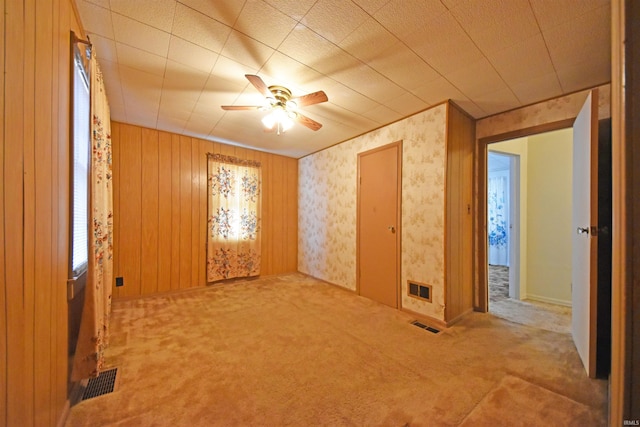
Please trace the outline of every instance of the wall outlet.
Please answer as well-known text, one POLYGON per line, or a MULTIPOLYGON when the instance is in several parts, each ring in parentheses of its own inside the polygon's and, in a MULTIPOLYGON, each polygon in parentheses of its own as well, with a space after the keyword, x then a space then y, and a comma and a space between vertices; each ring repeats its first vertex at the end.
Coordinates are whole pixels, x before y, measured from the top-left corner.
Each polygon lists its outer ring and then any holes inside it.
POLYGON ((116 287, 120 287, 124 286, 124 281, 123 277, 116 277, 116 287))

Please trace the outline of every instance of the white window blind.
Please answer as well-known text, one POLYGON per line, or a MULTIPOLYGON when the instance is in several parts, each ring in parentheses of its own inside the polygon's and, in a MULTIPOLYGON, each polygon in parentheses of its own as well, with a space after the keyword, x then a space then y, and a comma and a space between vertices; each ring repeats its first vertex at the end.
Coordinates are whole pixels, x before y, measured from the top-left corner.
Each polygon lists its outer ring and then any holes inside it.
POLYGON ((72 232, 72 268, 74 276, 78 276, 87 268, 88 258, 88 211, 89 207, 88 198, 89 167, 90 151, 90 96, 88 78, 81 59, 77 54, 74 61, 73 104, 73 169, 72 173, 73 181, 72 232))

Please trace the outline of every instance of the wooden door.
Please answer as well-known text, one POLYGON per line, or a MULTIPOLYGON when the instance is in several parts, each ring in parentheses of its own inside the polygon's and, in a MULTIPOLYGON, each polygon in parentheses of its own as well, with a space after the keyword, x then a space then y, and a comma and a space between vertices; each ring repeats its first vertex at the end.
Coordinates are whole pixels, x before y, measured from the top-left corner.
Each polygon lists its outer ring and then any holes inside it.
POLYGON ((398 308, 399 271, 400 221, 401 143, 397 142, 358 155, 358 211, 357 250, 358 288, 359 294, 392 307, 398 308))
POLYGON ((590 377, 595 377, 596 372, 597 316, 597 249, 598 201, 598 122, 597 90, 593 90, 588 96, 573 126, 573 191, 572 224, 573 232, 572 255, 572 336, 577 349, 586 371, 590 377))

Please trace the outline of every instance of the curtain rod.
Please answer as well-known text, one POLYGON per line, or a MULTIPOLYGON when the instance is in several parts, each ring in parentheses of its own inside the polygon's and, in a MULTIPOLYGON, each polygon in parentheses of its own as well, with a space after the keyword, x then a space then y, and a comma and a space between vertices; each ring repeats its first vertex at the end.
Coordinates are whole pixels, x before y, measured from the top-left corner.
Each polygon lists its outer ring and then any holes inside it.
POLYGON ((85 40, 77 36, 74 31, 71 31, 71 32, 74 42, 81 43, 89 46, 93 46, 88 35, 87 37, 87 40, 85 40))
POLYGON ((81 38, 76 35, 75 31, 72 30, 71 33, 71 39, 72 37, 74 43, 81 43, 90 47, 89 48, 90 50, 93 46, 92 42, 91 44, 91 40, 88 35, 86 40, 85 40, 81 38))
POLYGON ((242 165, 243 166, 261 167, 261 163, 259 161, 248 159, 244 159, 232 156, 224 155, 219 153, 215 153, 207 152, 207 157, 217 161, 221 161, 226 163, 242 165))

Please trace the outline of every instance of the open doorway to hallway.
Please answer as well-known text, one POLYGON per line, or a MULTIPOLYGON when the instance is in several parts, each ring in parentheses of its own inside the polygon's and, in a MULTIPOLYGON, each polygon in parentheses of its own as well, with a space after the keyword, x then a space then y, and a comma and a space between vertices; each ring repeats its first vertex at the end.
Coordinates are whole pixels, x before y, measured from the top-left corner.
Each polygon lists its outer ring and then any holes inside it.
POLYGON ((572 215, 572 166, 573 130, 569 128, 492 144, 488 145, 487 184, 487 245, 489 281, 489 311, 493 314, 511 321, 557 332, 571 333, 571 315, 572 215))

